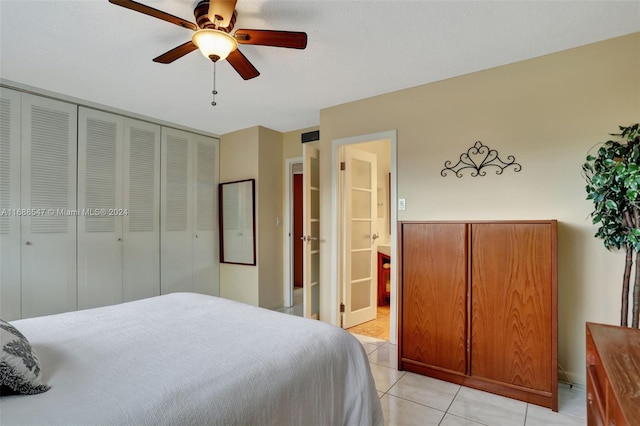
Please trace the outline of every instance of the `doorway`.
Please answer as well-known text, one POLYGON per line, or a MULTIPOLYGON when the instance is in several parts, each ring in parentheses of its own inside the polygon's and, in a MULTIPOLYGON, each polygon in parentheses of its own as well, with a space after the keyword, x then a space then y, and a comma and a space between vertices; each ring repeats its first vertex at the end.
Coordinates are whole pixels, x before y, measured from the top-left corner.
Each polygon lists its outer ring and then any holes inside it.
POLYGON ((303 316, 303 286, 304 282, 303 269, 304 244, 302 239, 304 216, 303 208, 304 204, 303 195, 303 158, 298 158, 286 159, 286 206, 285 227, 286 231, 285 246, 286 258, 285 265, 289 265, 285 270, 285 312, 298 316, 303 316))
POLYGON ((285 251, 285 282, 284 289, 285 313, 291 313, 308 318, 319 319, 320 311, 320 175, 319 150, 310 143, 305 143, 303 147, 303 158, 285 159, 285 225, 284 229, 285 251), (300 174, 300 166, 302 170, 302 209, 302 236, 294 235, 294 198, 293 191, 295 175, 300 174), (298 258, 294 251, 294 241, 302 241, 302 303, 298 305, 300 287, 295 288, 294 279, 294 264, 298 258))
MULTIPOLYGON (((375 227, 371 235, 377 242, 376 252, 371 267, 374 271, 371 275, 375 292, 374 302, 376 306, 377 315, 375 319, 350 327, 347 331, 389 341, 395 343, 397 339, 396 300, 395 288, 397 279, 394 264, 396 240, 394 229, 396 228, 395 178, 396 138, 395 131, 335 140, 333 141, 332 152, 332 170, 333 216, 338 222, 333 228, 335 239, 334 249, 337 254, 332 260, 332 272, 336 278, 337 287, 332 293, 338 305, 345 303, 347 298, 346 283, 351 277, 345 276, 346 237, 344 209, 341 205, 345 190, 342 185, 340 168, 344 152, 349 149, 361 150, 375 153, 378 159, 376 196, 376 210, 374 214, 375 227)), ((344 317, 341 313, 340 324, 344 324, 344 317)), ((345 306, 343 310, 347 311, 349 307, 345 306)))

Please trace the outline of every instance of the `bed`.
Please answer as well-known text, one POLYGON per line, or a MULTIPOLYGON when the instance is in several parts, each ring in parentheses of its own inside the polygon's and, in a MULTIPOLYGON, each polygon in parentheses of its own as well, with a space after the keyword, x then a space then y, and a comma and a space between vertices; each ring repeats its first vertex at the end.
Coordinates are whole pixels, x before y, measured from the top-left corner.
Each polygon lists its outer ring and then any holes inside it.
POLYGON ((15 321, 10 324, 26 336, 39 358, 44 383, 52 386, 48 391, 34 395, 4 396, 0 398, 0 424, 4 426, 17 425, 58 424, 107 425, 111 424, 222 425, 284 425, 288 424, 323 425, 383 425, 382 411, 366 354, 358 340, 345 331, 329 324, 287 315, 220 298, 192 293, 175 293, 112 306, 15 321))

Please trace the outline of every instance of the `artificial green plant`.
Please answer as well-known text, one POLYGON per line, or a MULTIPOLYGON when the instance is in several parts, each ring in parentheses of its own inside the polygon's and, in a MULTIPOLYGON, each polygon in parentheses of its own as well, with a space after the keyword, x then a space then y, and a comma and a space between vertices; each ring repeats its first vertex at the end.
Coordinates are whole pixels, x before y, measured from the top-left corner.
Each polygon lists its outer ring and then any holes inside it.
POLYGON ((626 258, 622 284, 621 317, 621 326, 628 326, 629 293, 632 269, 634 273, 633 290, 632 327, 638 328, 640 313, 640 269, 638 255, 640 251, 640 124, 636 123, 627 127, 619 126, 620 133, 610 135, 621 140, 608 140, 598 150, 597 155, 588 155, 582 169, 586 182, 587 199, 593 202, 594 210, 591 214, 593 224, 600 225, 594 237, 602 239, 607 250, 625 249, 626 258))

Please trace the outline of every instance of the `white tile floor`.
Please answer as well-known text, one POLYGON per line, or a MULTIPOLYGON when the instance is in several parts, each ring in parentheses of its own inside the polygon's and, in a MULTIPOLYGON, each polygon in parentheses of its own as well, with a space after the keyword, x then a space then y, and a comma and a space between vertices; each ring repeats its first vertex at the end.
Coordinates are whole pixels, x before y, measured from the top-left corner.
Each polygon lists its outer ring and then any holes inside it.
POLYGON ((372 372, 381 401, 386 425, 406 425, 475 426, 481 425, 492 426, 569 426, 586 425, 586 401, 584 389, 561 384, 559 390, 559 412, 557 413, 545 408, 416 374, 396 370, 397 360, 397 347, 386 341, 358 335, 354 335, 362 344, 368 356, 372 372))

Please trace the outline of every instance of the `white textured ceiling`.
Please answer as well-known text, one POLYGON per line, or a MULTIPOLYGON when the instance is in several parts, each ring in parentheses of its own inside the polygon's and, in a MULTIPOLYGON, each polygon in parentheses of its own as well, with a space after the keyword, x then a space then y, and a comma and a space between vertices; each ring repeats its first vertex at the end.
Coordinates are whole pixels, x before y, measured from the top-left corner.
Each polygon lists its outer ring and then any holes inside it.
MULTIPOLYGON (((283 132, 318 125, 320 109, 347 102, 522 60, 634 32, 640 31, 640 1, 414 1, 238 0, 236 28, 305 31, 308 35, 307 50, 241 45, 240 49, 262 74, 246 82, 225 62, 219 62, 217 72, 218 106, 211 107, 212 64, 198 52, 193 52, 169 65, 155 64, 151 59, 190 39, 190 30, 111 4, 105 0, 58 1, 0 0, 0 78, 217 134, 260 125, 283 132)), ((157 1, 138 0, 143 3, 194 22, 192 0, 157 1)))

